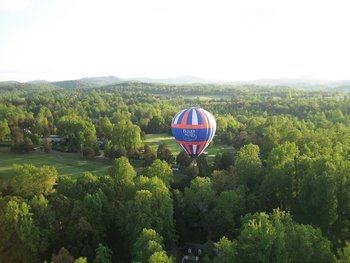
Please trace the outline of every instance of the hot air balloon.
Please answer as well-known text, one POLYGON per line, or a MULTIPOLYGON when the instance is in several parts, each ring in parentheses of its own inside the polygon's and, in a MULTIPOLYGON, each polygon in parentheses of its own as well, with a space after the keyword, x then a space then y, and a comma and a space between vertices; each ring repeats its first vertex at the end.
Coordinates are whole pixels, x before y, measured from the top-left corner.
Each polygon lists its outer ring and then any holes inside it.
POLYGON ((193 107, 182 110, 176 114, 172 121, 171 127, 173 135, 182 148, 190 155, 193 160, 193 165, 197 165, 196 164, 195 158, 200 155, 205 150, 212 140, 215 134, 216 130, 216 122, 212 114, 205 110, 201 108, 193 107))

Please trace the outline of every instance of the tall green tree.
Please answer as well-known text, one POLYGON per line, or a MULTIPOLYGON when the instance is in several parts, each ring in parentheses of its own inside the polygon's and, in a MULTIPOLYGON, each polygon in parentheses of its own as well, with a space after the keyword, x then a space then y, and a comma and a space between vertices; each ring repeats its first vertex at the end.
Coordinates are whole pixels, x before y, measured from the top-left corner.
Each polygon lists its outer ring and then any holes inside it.
POLYGON ((96 251, 95 249, 96 255, 94 261, 94 263, 111 263, 112 261, 112 250, 105 246, 100 243, 96 249, 96 251))
POLYGON ((7 120, 6 119, 4 120, 0 120, 0 141, 2 141, 9 135, 10 135, 11 132, 9 127, 8 124, 7 120))
POLYGON ((132 243, 138 237, 143 228, 151 228, 157 231, 164 238, 167 243, 174 242, 174 230, 173 207, 173 203, 169 189, 167 187, 163 181, 157 177, 147 178, 149 177, 139 176, 136 182, 136 192, 134 195, 133 199, 128 201, 125 207, 123 219, 121 221, 129 239, 132 243))
POLYGON ((262 179, 261 177, 262 173, 262 163, 260 157, 260 153, 259 146, 251 144, 249 144, 242 147, 238 153, 235 162, 235 169, 238 179, 238 183, 243 185, 247 187, 252 190, 261 183, 262 179))
POLYGON ((8 201, 1 201, 0 208, 0 231, 1 235, 0 242, 0 262, 17 263, 22 263, 39 262, 40 254, 45 250, 47 245, 40 247, 40 230, 34 221, 30 206, 25 202, 17 198, 13 198, 8 201))
POLYGON ((217 198, 217 202, 215 207, 208 216, 208 220, 210 221, 210 232, 214 240, 221 237, 225 235, 231 238, 235 235, 239 220, 239 216, 242 214, 245 209, 245 195, 242 188, 238 188, 234 190, 226 191, 221 192, 217 198))
POLYGON ((303 222, 311 223, 320 227, 324 231, 328 231, 331 226, 333 225, 337 218, 338 199, 337 198, 336 166, 329 157, 309 158, 306 157, 299 160, 300 169, 302 166, 302 177, 300 191, 300 197, 299 199, 303 222))
POLYGON ((171 182, 173 181, 173 173, 171 168, 167 162, 157 159, 147 168, 144 174, 148 177, 152 177, 156 176, 159 178, 169 187, 171 182))
POLYGON ((236 262, 236 252, 235 243, 225 237, 222 237, 218 242, 214 243, 215 250, 216 254, 212 262, 215 263, 232 263, 236 262))
POLYGON ((144 157, 145 163, 144 161, 144 166, 148 166, 152 164, 156 159, 157 158, 156 151, 150 146, 146 144, 144 146, 144 157))
POLYGON ((188 224, 197 224, 199 223, 201 227, 207 227, 208 216, 215 205, 216 201, 216 196, 214 191, 213 191, 211 179, 207 178, 197 177, 191 181, 190 186, 185 188, 184 193, 184 215, 188 224))
POLYGON ((242 231, 237 240, 237 262, 269 262, 273 263, 282 262, 302 262, 311 263, 321 262, 328 263, 335 262, 335 258, 331 250, 330 241, 323 237, 321 231, 309 225, 303 225, 295 223, 289 214, 276 209, 273 213, 269 215, 265 213, 257 213, 245 216, 242 231))
POLYGON ((172 258, 167 256, 166 252, 164 251, 158 251, 154 253, 153 253, 150 258, 149 257, 148 263, 172 263, 174 262, 172 258))
POLYGON ((10 180, 10 184, 13 190, 14 194, 19 195, 25 197, 31 197, 35 195, 42 194, 47 195, 53 192, 57 181, 57 172, 54 167, 48 166, 36 167, 30 164, 26 164, 22 165, 13 165, 14 177, 10 180))
POLYGON ((144 228, 137 239, 133 246, 133 259, 134 261, 138 261, 143 263, 147 263, 152 254, 163 250, 163 239, 155 230, 151 229, 144 228))
POLYGON ((157 158, 161 160, 163 160, 170 164, 173 164, 175 162, 175 158, 165 143, 160 143, 157 150, 157 158))
POLYGON ((130 163, 128 159, 125 157, 121 157, 116 159, 115 159, 109 171, 110 176, 114 179, 117 184, 122 184, 120 185, 127 184, 133 184, 133 180, 136 176, 136 173, 133 167, 130 163))
POLYGON ((141 130, 138 126, 133 124, 129 121, 125 121, 123 120, 115 124, 113 128, 112 137, 111 141, 115 151, 116 151, 121 148, 125 148, 128 152, 134 152, 138 150, 142 145, 141 134, 141 130))
POLYGON ((95 127, 91 121, 87 121, 76 115, 67 115, 61 117, 58 121, 57 125, 58 133, 65 136, 65 138, 71 150, 77 152, 81 151, 81 144, 85 148, 93 148, 96 152, 97 144, 97 140, 95 127))
POLYGON ((267 169, 266 176, 263 183, 263 193, 262 193, 268 208, 272 209, 278 207, 282 209, 292 209, 293 201, 299 194, 300 181, 297 172, 297 159, 299 155, 299 149, 295 143, 286 142, 274 148, 273 148, 268 157, 267 162, 267 169))

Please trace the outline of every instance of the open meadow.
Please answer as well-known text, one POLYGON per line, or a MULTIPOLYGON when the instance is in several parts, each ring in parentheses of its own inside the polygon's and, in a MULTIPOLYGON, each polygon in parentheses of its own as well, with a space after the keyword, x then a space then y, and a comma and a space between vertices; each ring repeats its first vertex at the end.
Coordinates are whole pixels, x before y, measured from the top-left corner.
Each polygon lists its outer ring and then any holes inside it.
POLYGON ((106 174, 109 167, 110 166, 107 160, 96 158, 92 160, 82 159, 80 154, 70 153, 66 153, 54 151, 50 153, 44 153, 40 151, 37 151, 25 154, 21 154, 11 153, 8 148, 2 147, 0 150, 0 179, 8 179, 12 174, 12 165, 17 164, 21 165, 25 163, 29 163, 38 166, 47 165, 54 166, 57 170, 59 175, 66 176, 71 176, 77 178, 85 172, 91 172, 97 175, 101 175, 106 174))
MULTIPOLYGON (((96 175, 103 175, 107 173, 110 166, 110 161, 105 158, 97 157, 91 160, 82 158, 80 154, 74 153, 68 153, 53 151, 50 153, 44 153, 39 150, 25 154, 18 154, 10 152, 8 147, 0 147, 0 179, 7 179, 11 177, 13 164, 20 164, 29 163, 36 166, 49 165, 55 167, 61 176, 72 176, 73 178, 77 178, 85 172, 90 172, 96 175)), ((144 143, 149 145, 156 150, 160 143, 166 143, 168 147, 174 155, 176 157, 182 148, 178 145, 173 136, 164 133, 162 134, 147 134, 144 143)), ((212 143, 206 150, 207 161, 212 164, 216 155, 226 150, 234 152, 234 148, 232 146, 224 145, 217 145, 212 143)), ((143 170, 142 161, 130 160, 139 174, 143 170)))

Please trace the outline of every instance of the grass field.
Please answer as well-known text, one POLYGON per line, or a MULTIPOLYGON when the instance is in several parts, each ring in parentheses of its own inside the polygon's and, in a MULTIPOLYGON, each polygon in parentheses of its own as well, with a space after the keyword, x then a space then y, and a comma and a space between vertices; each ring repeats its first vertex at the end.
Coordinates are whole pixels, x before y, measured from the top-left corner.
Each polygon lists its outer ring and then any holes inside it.
POLYGON ((106 174, 109 167, 109 165, 106 161, 97 159, 91 160, 82 159, 79 154, 69 153, 65 153, 53 151, 51 153, 47 154, 38 151, 27 154, 19 154, 11 153, 7 147, 0 148, 0 179, 8 179, 12 174, 12 164, 20 164, 29 163, 37 166, 48 165, 54 166, 57 170, 59 175, 66 176, 71 176, 77 178, 85 172, 91 172, 97 175, 101 175, 106 174))
MULTIPOLYGON (((91 172, 97 175, 103 175, 107 174, 107 171, 110 166, 110 162, 106 159, 97 157, 92 160, 83 159, 80 154, 72 153, 66 153, 54 151, 48 154, 38 151, 33 152, 26 154, 19 154, 11 153, 8 147, 0 147, 0 180, 10 178, 12 174, 12 164, 20 164, 29 163, 38 166, 47 165, 54 166, 60 175, 65 176, 71 176, 75 178, 79 177, 85 172, 91 172)), ((148 134, 143 142, 156 149, 161 142, 165 142, 175 157, 182 149, 177 143, 173 137, 166 134, 148 134)), ((226 150, 234 152, 234 148, 232 146, 211 144, 205 151, 209 163, 213 162, 216 154, 220 153, 226 150)), ((142 172, 144 168, 141 160, 131 160, 131 162, 138 174, 142 172)))
MULTIPOLYGON (((151 146, 156 149, 161 142, 166 143, 168 147, 176 157, 178 154, 182 149, 178 144, 173 136, 169 136, 169 135, 165 133, 163 134, 152 134, 146 135, 144 142, 145 143, 151 146)), ((212 142, 205 151, 205 153, 207 157, 209 163, 212 163, 215 157, 218 153, 221 153, 226 150, 234 153, 234 149, 233 146, 225 145, 213 144, 212 142)))

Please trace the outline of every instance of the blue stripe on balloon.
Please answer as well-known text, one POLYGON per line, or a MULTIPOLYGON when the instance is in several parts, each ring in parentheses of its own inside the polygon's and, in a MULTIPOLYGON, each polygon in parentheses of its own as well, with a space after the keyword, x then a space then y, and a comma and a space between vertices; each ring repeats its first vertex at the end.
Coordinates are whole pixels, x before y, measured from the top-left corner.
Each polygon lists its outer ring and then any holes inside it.
POLYGON ((182 120, 186 112, 185 110, 180 116, 177 122, 177 124, 181 124, 182 122, 182 120))
POLYGON ((194 151, 193 150, 193 145, 190 145, 190 147, 191 153, 189 153, 193 155, 194 151))
POLYGON ((198 109, 196 109, 197 114, 198 122, 199 125, 203 125, 204 123, 203 119, 198 109))
POLYGON ((188 125, 192 125, 192 111, 195 109, 191 108, 187 110, 189 112, 188 115, 186 123, 188 125))

